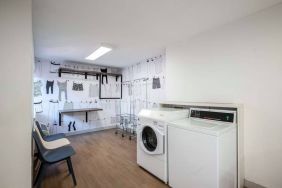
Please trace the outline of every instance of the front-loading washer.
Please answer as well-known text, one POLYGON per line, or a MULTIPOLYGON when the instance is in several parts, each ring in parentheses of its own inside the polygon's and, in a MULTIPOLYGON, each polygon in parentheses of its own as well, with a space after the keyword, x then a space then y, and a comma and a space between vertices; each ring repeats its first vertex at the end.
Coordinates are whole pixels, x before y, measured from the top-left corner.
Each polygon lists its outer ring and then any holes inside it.
POLYGON ((142 109, 138 116, 137 137, 137 164, 146 170, 166 183, 167 183, 168 179, 167 149, 167 123, 179 119, 188 118, 189 111, 184 109, 166 108, 155 108, 151 109, 142 109))

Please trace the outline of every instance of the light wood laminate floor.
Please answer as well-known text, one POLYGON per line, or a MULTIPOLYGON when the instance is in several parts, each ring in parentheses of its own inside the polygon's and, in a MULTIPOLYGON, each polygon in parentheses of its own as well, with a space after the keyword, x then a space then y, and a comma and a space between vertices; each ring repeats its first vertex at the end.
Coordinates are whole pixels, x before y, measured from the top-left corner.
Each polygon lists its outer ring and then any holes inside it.
MULTIPOLYGON (((80 188, 167 188, 168 186, 138 166, 136 162, 136 141, 131 141, 127 138, 121 138, 121 135, 115 135, 113 130, 107 130, 98 132, 79 135, 69 137, 70 141, 76 152, 76 155, 72 157, 73 166, 77 181, 77 187, 80 188)), ((68 174, 67 163, 62 162, 48 167, 45 173, 44 179, 42 183, 42 187, 47 188, 67 188, 74 187, 71 176, 68 174)))

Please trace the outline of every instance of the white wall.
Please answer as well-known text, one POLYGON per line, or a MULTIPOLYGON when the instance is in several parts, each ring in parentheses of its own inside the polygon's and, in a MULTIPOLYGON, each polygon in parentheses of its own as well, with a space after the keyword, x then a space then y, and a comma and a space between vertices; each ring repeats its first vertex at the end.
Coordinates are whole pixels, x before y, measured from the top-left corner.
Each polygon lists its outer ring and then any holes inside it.
POLYGON ((165 85, 166 80, 165 71, 165 55, 161 54, 163 55, 158 55, 139 62, 134 64, 130 66, 124 67, 122 71, 123 75, 123 98, 121 102, 121 113, 123 114, 125 113, 138 115, 141 109, 148 108, 157 107, 159 106, 159 102, 165 99, 165 85), (153 78, 159 78, 160 82, 160 88, 153 88, 153 78), (131 90, 132 94, 128 91, 131 90))
POLYGON ((282 187, 282 181, 281 177, 282 171, 282 121, 281 117, 282 95, 282 10, 282 5, 281 5, 259 12, 256 14, 213 30, 198 35, 187 41, 172 45, 167 48, 167 99, 181 101, 243 103, 245 112, 244 133, 245 173, 245 178, 250 181, 269 187, 282 187))
POLYGON ((31 0, 0 0, 0 57, 1 66, 0 71, 1 88, 0 97, 0 161, 0 187, 7 188, 24 187, 26 188, 31 187, 31 137, 32 115, 32 97, 31 93, 32 89, 32 78, 33 52, 31 14, 31 0))

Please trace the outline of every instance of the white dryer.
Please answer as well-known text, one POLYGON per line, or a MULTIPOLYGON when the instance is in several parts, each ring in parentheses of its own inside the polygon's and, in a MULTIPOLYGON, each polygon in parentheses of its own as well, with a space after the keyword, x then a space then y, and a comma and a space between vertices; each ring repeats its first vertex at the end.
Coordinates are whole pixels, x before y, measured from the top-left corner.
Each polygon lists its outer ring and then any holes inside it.
POLYGON ((138 116, 137 139, 137 163, 146 170, 160 179, 166 183, 167 183, 168 179, 167 172, 168 174, 167 163, 167 123, 175 120, 180 119, 187 118, 189 112, 188 110, 171 108, 157 108, 153 109, 142 109, 138 116))
POLYGON ((171 122, 168 126, 168 143, 169 185, 174 188, 185 188, 189 187, 206 188, 235 188, 237 184, 237 161, 236 138, 236 111, 222 110, 198 109, 190 109, 190 118, 188 118, 171 122))

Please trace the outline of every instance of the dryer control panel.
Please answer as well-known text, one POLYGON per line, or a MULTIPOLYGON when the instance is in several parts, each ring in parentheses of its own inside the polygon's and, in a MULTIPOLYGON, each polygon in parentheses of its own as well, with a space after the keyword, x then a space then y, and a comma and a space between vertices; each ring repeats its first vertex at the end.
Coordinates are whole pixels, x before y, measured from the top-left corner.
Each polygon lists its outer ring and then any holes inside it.
POLYGON ((219 110, 202 109, 192 108, 190 111, 190 117, 193 118, 201 119, 206 120, 219 121, 221 122, 232 123, 236 122, 236 120, 235 116, 236 112, 235 111, 219 110))

